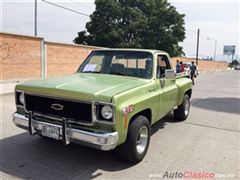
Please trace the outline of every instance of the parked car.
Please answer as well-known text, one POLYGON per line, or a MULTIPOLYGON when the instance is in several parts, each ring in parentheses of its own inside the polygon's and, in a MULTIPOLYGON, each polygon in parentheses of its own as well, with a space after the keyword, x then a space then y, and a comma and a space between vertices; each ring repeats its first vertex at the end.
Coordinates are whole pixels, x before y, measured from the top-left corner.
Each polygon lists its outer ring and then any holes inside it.
POLYGON ((150 140, 150 132, 151 126, 173 110, 175 120, 184 120, 188 117, 190 108, 190 100, 192 92, 192 81, 183 75, 176 75, 172 67, 171 62, 167 53, 159 50, 129 49, 106 49, 104 50, 93 50, 81 65, 75 74, 59 77, 55 77, 39 80, 28 81, 16 86, 15 90, 17 111, 13 115, 13 122, 19 127, 28 130, 31 135, 38 135, 62 141, 66 145, 70 143, 76 142, 105 151, 116 149, 120 156, 128 160, 136 163, 141 161, 147 152, 150 140))
POLYGON ((183 62, 183 63, 185 67, 185 72, 188 72, 190 70, 190 66, 193 65, 189 62, 183 62))
POLYGON ((240 70, 240 65, 236 65, 238 66, 235 66, 234 70, 240 70))
MULTIPOLYGON (((185 66, 185 70, 184 71, 186 75, 187 73, 187 77, 190 78, 190 68, 192 64, 189 62, 183 62, 183 63, 185 66)), ((197 71, 195 73, 195 77, 197 77, 199 75, 198 68, 197 71)))

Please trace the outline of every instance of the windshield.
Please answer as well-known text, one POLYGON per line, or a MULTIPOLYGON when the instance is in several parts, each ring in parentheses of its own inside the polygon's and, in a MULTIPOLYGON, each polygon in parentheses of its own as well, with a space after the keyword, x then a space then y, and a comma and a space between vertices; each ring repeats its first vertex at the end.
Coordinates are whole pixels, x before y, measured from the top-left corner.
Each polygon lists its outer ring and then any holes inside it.
POLYGON ((150 78, 152 77, 153 58, 152 54, 147 52, 129 51, 109 51, 105 50, 107 51, 93 51, 83 63, 80 67, 78 71, 78 72, 85 73, 90 73, 111 74, 125 76, 129 76, 149 79, 150 78))

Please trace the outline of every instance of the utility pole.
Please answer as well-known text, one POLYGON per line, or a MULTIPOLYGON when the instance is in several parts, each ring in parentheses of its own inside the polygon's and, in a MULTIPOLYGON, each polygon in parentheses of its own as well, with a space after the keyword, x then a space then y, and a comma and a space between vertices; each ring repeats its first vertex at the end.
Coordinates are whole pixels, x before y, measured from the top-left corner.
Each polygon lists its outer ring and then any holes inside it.
POLYGON ((198 61, 199 47, 199 41, 200 29, 198 29, 197 34, 197 43, 196 56, 196 65, 198 65, 198 61))
POLYGON ((216 62, 216 54, 217 44, 217 40, 215 40, 215 44, 214 53, 214 59, 216 62))
POLYGON ((34 24, 34 35, 37 36, 37 0, 35 0, 35 11, 34 24))

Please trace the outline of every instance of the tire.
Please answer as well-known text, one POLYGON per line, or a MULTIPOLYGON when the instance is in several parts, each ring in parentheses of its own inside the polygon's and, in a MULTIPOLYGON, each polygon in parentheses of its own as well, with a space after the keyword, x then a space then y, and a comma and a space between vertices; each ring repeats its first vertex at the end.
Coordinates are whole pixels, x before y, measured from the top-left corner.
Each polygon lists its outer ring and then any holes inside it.
POLYGON ((118 147, 117 149, 117 153, 118 153, 120 157, 131 162, 136 163, 142 161, 145 156, 147 152, 150 140, 150 124, 148 120, 145 116, 137 116, 129 125, 128 132, 126 142, 118 147), (141 135, 143 137, 140 137, 140 133, 141 135))
POLYGON ((186 120, 189 114, 190 110, 190 99, 188 95, 186 93, 183 98, 183 101, 181 105, 179 106, 178 107, 178 108, 174 110, 174 119, 177 120, 183 121, 186 120))

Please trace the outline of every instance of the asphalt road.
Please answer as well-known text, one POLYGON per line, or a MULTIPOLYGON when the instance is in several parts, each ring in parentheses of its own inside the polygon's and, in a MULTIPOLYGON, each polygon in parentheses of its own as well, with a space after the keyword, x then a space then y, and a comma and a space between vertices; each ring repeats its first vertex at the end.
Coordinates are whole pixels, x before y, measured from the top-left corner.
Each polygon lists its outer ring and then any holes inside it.
POLYGON ((53 179, 90 179, 94 178, 101 179, 160 179, 167 172, 168 174, 177 172, 182 173, 189 171, 196 172, 214 173, 217 179, 240 179, 240 71, 231 71, 227 72, 221 72, 202 74, 197 78, 193 91, 190 116, 185 122, 173 122, 171 114, 153 127, 149 150, 145 158, 141 163, 134 165, 128 163, 118 158, 114 152, 104 152, 73 144, 65 146, 61 143, 36 136, 32 137, 26 132, 14 126, 11 119, 11 114, 15 109, 13 95, 7 95, 1 96, 2 103, 1 108, 2 121, 1 124, 1 160, 0 165, 2 173, 2 179, 44 179, 48 180, 53 179))

